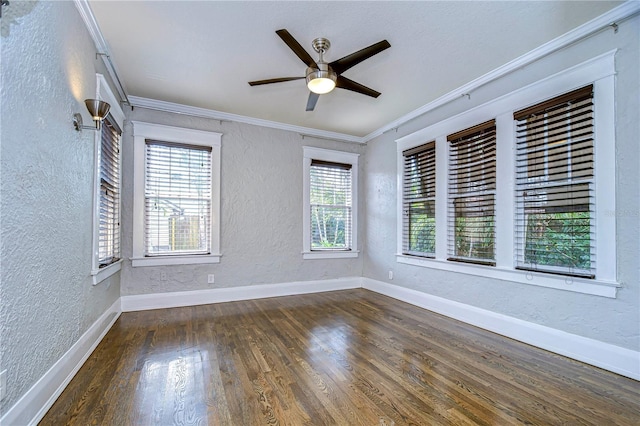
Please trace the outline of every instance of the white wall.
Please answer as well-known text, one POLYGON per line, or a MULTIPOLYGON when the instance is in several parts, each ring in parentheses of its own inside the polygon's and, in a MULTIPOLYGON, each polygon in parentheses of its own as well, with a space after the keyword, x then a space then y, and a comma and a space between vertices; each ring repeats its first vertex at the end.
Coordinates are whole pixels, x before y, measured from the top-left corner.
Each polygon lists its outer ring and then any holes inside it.
POLYGON ((118 275, 97 286, 91 283, 92 220, 94 165, 94 140, 92 131, 75 132, 72 125, 72 113, 81 112, 86 122, 91 120, 82 100, 95 97, 96 71, 102 71, 95 59, 95 49, 73 2, 11 2, 10 6, 2 8, 1 71, 1 210, 0 370, 8 370, 7 395, 0 405, 0 414, 5 413, 79 338, 119 297, 120 288, 118 275))
POLYGON ((123 150, 123 256, 125 260, 122 273, 122 295, 132 295, 303 281, 307 281, 357 276, 362 274, 362 254, 356 259, 302 260, 302 247, 303 146, 313 146, 350 152, 363 153, 366 147, 360 144, 352 144, 302 137, 297 133, 232 122, 228 122, 157 111, 137 107, 128 112, 124 131, 123 150), (219 264, 146 267, 131 267, 130 257, 132 252, 133 156, 132 120, 222 133, 221 185, 221 260, 219 264), (215 274, 215 285, 207 284, 207 274, 215 274), (161 280, 162 271, 166 276, 166 280, 161 280))
POLYGON ((638 351, 640 347, 640 280, 638 268, 640 230, 638 189, 640 178, 638 172, 639 151, 638 136, 639 98, 639 51, 640 17, 620 22, 618 34, 609 29, 514 72, 472 92, 471 99, 462 97, 400 127, 397 132, 389 132, 368 143, 365 169, 365 232, 366 238, 364 276, 510 316, 638 351), (617 176, 617 205, 609 207, 617 212, 617 225, 618 281, 623 284, 615 300, 607 298, 490 279, 396 263, 396 221, 401 219, 396 216, 396 139, 448 118, 615 48, 620 49, 616 56, 616 142, 609 147, 616 150, 617 176), (388 270, 394 270, 394 281, 388 281, 388 270))

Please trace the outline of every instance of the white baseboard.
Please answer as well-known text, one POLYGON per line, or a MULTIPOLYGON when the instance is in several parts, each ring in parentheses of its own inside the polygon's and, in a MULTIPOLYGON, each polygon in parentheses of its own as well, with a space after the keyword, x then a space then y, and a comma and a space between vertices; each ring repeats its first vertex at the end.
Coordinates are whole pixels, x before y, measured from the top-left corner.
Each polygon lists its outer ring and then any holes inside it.
POLYGON ((40 421, 108 331, 122 312, 156 309, 314 293, 359 288, 370 290, 396 299, 470 324, 616 373, 640 381, 640 352, 635 351, 558 330, 410 289, 367 278, 356 277, 337 279, 309 281, 239 287, 141 295, 123 296, 113 304, 47 372, 0 419, 0 425, 35 425, 40 421))
POLYGON ((122 296, 121 299, 123 312, 188 306, 255 299, 314 293, 357 288, 361 288, 361 277, 348 277, 338 279, 307 281, 235 287, 188 291, 122 296))
POLYGON ((367 278, 362 278, 362 287, 367 289, 393 298, 470 324, 525 343, 605 369, 636 380, 640 380, 640 352, 635 351, 522 320, 410 289, 367 278))
POLYGON ((121 313, 120 304, 119 298, 99 317, 68 351, 0 418, 0 425, 35 425, 40 421, 103 338, 115 322, 121 313))

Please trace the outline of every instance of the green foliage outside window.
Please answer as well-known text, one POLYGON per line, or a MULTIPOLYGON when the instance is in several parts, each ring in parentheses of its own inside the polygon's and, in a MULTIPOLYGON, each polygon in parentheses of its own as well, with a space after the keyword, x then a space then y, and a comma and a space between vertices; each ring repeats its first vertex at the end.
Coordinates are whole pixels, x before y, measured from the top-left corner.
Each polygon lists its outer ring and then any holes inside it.
POLYGON ((574 269, 589 270, 591 254, 590 223, 590 212, 567 212, 565 213, 551 213, 529 214, 527 218, 527 235, 525 249, 525 262, 535 265, 546 265, 574 269))
POLYGON ((468 217, 460 216, 455 218, 455 255, 459 257, 490 260, 494 259, 494 236, 495 216, 474 216, 468 217))
POLYGON ((435 218, 434 213, 435 201, 425 201, 421 202, 411 203, 409 207, 409 217, 407 220, 407 225, 409 228, 408 251, 413 252, 429 254, 435 253, 435 218))

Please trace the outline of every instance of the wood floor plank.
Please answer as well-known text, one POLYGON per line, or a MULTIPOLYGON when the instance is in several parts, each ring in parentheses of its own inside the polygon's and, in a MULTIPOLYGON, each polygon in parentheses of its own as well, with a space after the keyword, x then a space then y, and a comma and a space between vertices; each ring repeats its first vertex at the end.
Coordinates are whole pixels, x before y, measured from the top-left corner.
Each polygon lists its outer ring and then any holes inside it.
POLYGON ((301 425, 427 425, 640 425, 640 382, 559 356, 363 289, 129 313, 124 312, 40 423, 44 425, 301 425))

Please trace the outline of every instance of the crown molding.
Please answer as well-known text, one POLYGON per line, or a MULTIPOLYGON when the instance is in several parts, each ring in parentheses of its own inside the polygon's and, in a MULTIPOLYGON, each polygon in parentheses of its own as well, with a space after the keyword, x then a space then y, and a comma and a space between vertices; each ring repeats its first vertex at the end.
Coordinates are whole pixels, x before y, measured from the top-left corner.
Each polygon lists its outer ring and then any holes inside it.
POLYGON ((87 0, 74 0, 75 5, 84 22, 87 29, 93 41, 97 51, 95 56, 100 56, 103 61, 111 81, 115 83, 116 89, 121 100, 127 103, 127 92, 126 88, 118 76, 118 71, 116 66, 111 59, 111 54, 106 41, 100 29, 94 14, 87 0))
POLYGON ((128 96, 131 106, 198 117, 210 118, 215 120, 230 121, 294 132, 298 133, 303 137, 316 137, 322 139, 327 139, 347 142, 364 143, 363 138, 347 134, 327 131, 282 123, 235 114, 204 108, 190 106, 182 104, 157 100, 142 97, 132 96, 128 96))
POLYGON ((548 42, 460 87, 413 111, 363 137, 365 143, 391 130, 396 129, 410 121, 453 101, 461 98, 474 90, 540 59, 609 27, 615 28, 614 24, 640 13, 640 1, 634 0, 629 0, 617 7, 548 42))
MULTIPOLYGON (((134 96, 127 97, 125 88, 118 86, 118 91, 122 99, 129 99, 130 105, 144 108, 208 118, 238 122, 299 133, 303 137, 311 137, 364 144, 381 135, 461 97, 487 84, 555 52, 592 35, 640 12, 640 1, 629 0, 619 6, 509 62, 395 120, 363 137, 293 125, 213 110, 134 96)), ((115 66, 110 59, 108 47, 87 0, 74 0, 77 8, 99 52, 107 56, 102 56, 112 81, 120 81, 115 66)))

